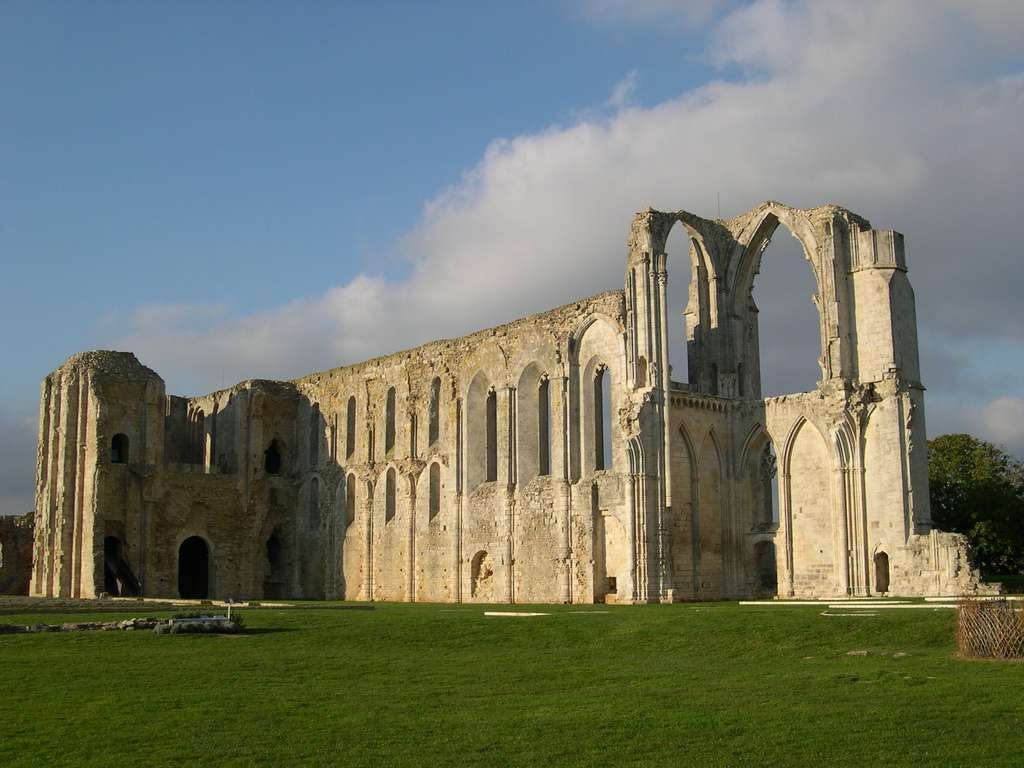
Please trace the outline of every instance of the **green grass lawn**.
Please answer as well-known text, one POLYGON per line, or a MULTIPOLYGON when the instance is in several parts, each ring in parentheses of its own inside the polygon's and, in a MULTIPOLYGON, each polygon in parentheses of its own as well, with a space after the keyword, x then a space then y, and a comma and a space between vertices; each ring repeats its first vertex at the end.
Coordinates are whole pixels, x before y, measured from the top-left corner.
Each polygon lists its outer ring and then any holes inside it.
MULTIPOLYGON (((725 603, 642 607, 516 607, 552 613, 537 618, 485 618, 481 606, 304 604, 301 608, 244 610, 248 633, 242 636, 158 636, 149 632, 0 635, 0 766, 107 765, 530 765, 1017 766, 1024 764, 1024 664, 960 660, 954 656, 954 611, 880 611, 878 617, 821 617, 822 607, 744 607, 725 603)), ((0 623, 54 623, 74 619, 160 615, 154 612, 35 614, 0 609, 0 623)))

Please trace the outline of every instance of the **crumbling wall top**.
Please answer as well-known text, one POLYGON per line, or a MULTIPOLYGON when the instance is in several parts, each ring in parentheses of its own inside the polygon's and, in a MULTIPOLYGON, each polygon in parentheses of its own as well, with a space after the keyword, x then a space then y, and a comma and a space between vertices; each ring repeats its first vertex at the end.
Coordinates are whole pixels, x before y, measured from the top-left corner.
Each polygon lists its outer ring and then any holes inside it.
POLYGON ((133 353, 108 350, 93 350, 75 354, 68 358, 54 373, 74 371, 105 375, 125 380, 142 381, 153 379, 162 380, 160 376, 153 370, 141 364, 133 353))

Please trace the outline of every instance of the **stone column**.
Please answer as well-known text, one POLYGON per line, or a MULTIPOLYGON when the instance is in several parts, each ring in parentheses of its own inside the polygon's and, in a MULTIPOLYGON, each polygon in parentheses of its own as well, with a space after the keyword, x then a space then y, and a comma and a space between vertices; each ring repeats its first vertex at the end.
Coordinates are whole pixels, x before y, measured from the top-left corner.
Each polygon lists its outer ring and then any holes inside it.
POLYGON ((636 475, 631 472, 628 478, 628 501, 629 511, 627 519, 627 525, 626 536, 630 543, 629 552, 628 573, 629 581, 626 594, 628 594, 631 602, 636 602, 638 598, 637 591, 637 552, 638 544, 636 520, 637 513, 636 494, 636 475))
POLYGON ((560 380, 561 407, 562 419, 561 429, 562 437, 562 454, 561 480, 564 517, 560 547, 563 559, 564 577, 560 596, 563 603, 573 602, 572 586, 573 574, 571 489, 570 482, 570 464, 571 428, 569 394, 569 378, 564 376, 560 380))
POLYGON ((847 595, 851 594, 849 524, 847 498, 847 470, 838 467, 833 470, 833 491, 836 501, 833 516, 834 523, 837 527, 836 534, 833 539, 837 546, 838 551, 833 559, 834 564, 839 565, 837 576, 838 588, 841 593, 847 595))
POLYGON ((416 508, 417 504, 416 483, 414 475, 410 473, 408 479, 410 496, 409 501, 408 559, 407 590, 407 602, 415 602, 416 598, 416 508))

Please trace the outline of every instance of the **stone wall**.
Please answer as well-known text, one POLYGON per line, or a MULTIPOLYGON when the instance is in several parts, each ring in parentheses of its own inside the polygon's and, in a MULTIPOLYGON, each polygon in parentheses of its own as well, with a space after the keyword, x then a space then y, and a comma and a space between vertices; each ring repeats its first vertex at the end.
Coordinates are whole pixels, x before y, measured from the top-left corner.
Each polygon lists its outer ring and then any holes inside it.
POLYGON ((28 513, 21 516, 0 517, 0 595, 28 595, 32 562, 34 513, 28 513))

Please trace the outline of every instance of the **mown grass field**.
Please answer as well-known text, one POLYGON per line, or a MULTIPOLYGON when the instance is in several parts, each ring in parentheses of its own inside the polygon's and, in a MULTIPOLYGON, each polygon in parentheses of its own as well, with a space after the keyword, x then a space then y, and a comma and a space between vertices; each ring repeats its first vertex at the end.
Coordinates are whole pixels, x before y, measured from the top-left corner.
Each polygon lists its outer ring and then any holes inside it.
MULTIPOLYGON (((821 616, 822 607, 745 607, 725 603, 643 607, 565 606, 516 608, 551 612, 536 618, 487 618, 481 606, 308 604, 288 609, 254 609, 243 612, 249 632, 242 636, 158 636, 148 632, 0 635, 0 766, 177 765, 529 766, 586 765, 747 766, 1024 766, 1024 664, 960 660, 954 656, 954 611, 880 611, 877 617, 821 616)), ((89 617, 89 613, 32 614, 0 608, 0 623, 52 623, 89 617)), ((151 610, 100 616, 160 615, 151 610)))

